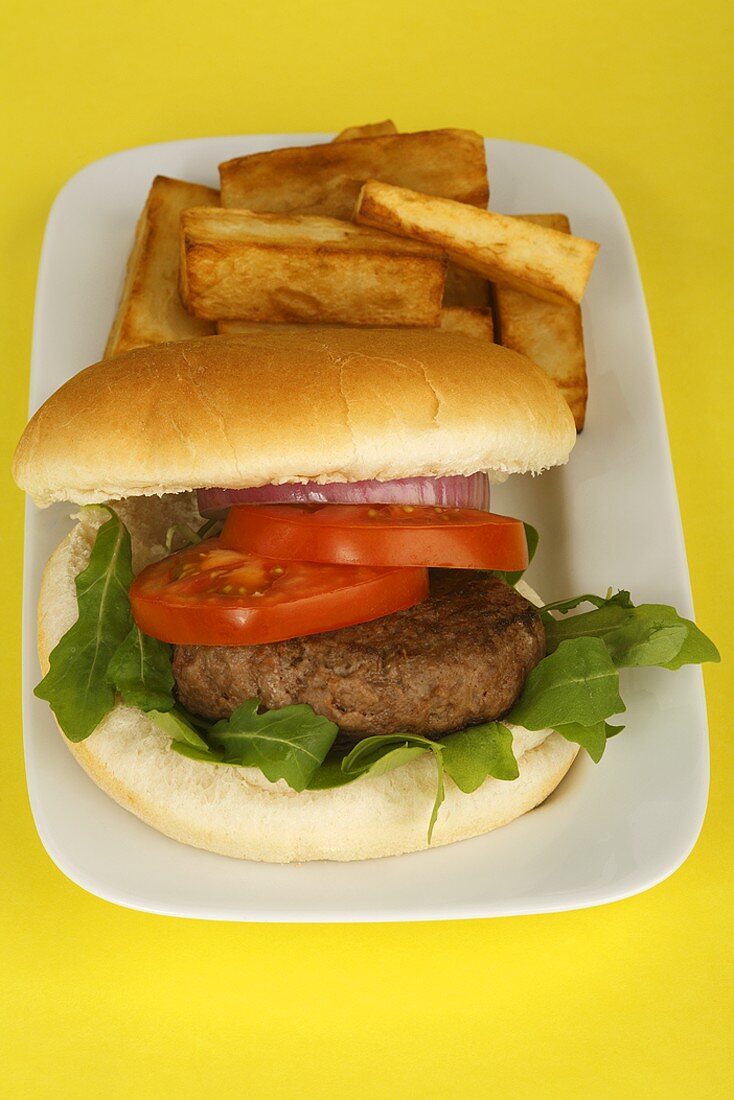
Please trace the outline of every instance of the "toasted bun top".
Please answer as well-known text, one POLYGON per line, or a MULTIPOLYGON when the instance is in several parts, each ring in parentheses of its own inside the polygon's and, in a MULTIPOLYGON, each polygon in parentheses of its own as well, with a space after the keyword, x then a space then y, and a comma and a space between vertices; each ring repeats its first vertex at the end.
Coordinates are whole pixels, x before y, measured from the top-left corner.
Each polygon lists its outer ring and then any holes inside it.
POLYGON ((566 461, 575 440, 574 422, 563 398, 543 372, 524 357, 502 347, 459 334, 429 330, 323 328, 307 326, 262 326, 262 331, 210 337, 137 349, 86 368, 55 392, 30 421, 15 452, 13 471, 16 481, 41 507, 63 499, 85 504, 127 496, 152 495, 216 486, 230 488, 309 480, 340 481, 495 472, 535 472, 566 461))

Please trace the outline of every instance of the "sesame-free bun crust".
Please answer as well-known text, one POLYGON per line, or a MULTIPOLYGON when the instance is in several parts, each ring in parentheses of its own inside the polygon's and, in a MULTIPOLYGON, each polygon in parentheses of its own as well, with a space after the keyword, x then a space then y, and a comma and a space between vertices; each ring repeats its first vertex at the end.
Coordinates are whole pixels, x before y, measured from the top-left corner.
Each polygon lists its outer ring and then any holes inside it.
POLYGON ((307 326, 262 326, 262 331, 210 337, 137 349, 82 370, 51 396, 30 421, 16 450, 13 466, 15 479, 41 507, 63 499, 88 504, 114 498, 181 492, 211 486, 236 488, 305 480, 344 481, 474 473, 482 469, 499 474, 534 472, 565 462, 575 441, 574 423, 563 398, 546 375, 529 360, 501 346, 455 333, 417 330, 326 328, 307 326))
MULTIPOLYGON (((415 852, 427 847, 427 827, 435 793, 436 769, 432 759, 420 758, 384 776, 362 778, 347 786, 323 791, 295 793, 282 782, 272 784, 256 769, 196 762, 172 752, 169 738, 140 710, 118 705, 84 743, 66 745, 95 783, 123 807, 169 837, 194 846, 232 857, 279 863, 324 859, 346 861, 415 852)), ((533 733, 512 726, 521 777, 511 783, 488 779, 473 795, 462 794, 449 778, 432 841, 434 847, 483 834, 516 818, 543 801, 566 775, 578 748, 549 730, 533 733)), ((87 562, 96 529, 108 514, 86 513, 50 559, 44 575, 39 604, 39 659, 45 673, 50 651, 77 618, 74 578, 87 562)), ((139 499, 118 507, 133 536, 134 564, 137 569, 166 553, 161 541, 169 523, 194 517, 191 499, 154 501, 139 499)))

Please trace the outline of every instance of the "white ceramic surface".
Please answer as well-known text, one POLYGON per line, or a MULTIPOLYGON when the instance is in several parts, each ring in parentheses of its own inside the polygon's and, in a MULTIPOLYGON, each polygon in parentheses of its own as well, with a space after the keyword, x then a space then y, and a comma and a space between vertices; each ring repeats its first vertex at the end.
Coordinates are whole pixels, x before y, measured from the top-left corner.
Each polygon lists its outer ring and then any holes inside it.
MULTIPOLYGON (((353 864, 264 865, 236 861, 180 845, 151 830, 104 795, 78 767, 60 739, 47 706, 31 695, 38 673, 35 645, 35 611, 42 566, 70 524, 68 506, 42 511, 28 505, 26 528, 24 627, 24 734, 29 795, 38 832, 51 858, 70 879, 96 895, 125 906, 163 914, 240 921, 377 921, 482 917, 573 909, 608 902, 642 891, 672 874, 693 847, 703 821, 708 791, 707 723, 700 670, 631 670, 622 672, 627 730, 611 742, 599 767, 583 755, 563 784, 542 807, 488 836, 420 854, 353 864)), ((587 424, 568 466, 535 479, 515 479, 496 490, 492 503, 500 511, 523 516, 541 530, 541 550, 527 578, 549 600, 613 585, 631 588, 635 600, 674 603, 683 614, 691 613, 689 580, 649 323, 632 243, 620 207, 604 182, 583 164, 553 150, 507 141, 487 141, 493 208, 509 213, 567 211, 574 231, 603 244, 583 305, 591 392, 587 424)), ((216 185, 218 162, 239 154, 328 139, 328 135, 270 135, 181 141, 128 150, 89 165, 67 183, 54 203, 48 222, 38 280, 30 390, 31 412, 70 375, 100 357, 114 312, 135 223, 153 176, 158 173, 216 185)))

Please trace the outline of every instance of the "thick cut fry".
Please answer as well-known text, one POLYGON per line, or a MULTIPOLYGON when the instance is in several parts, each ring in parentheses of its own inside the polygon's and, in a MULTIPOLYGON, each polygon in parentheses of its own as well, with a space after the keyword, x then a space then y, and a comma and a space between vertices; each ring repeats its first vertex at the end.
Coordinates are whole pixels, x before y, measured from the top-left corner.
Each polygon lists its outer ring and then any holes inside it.
POLYGON ((381 122, 346 128, 340 132, 333 138, 333 142, 339 142, 398 133, 398 129, 393 121, 388 119, 381 122))
MULTIPOLYGON (((495 302, 501 343, 531 359, 553 379, 569 404, 578 432, 584 426, 588 389, 581 312, 580 306, 570 302, 556 303, 546 302, 517 291, 498 286, 495 290, 495 302)), ((524 220, 565 233, 571 233, 568 218, 561 214, 523 215, 524 220)))
MULTIPOLYGON (((493 323, 491 310, 474 310, 461 307, 444 307, 441 311, 438 328, 431 326, 432 331, 449 331, 458 332, 478 338, 493 341, 493 323)), ((218 335, 242 332, 257 332, 263 330, 263 325, 257 322, 230 319, 218 321, 216 327, 218 335)))
POLYGON ((394 236, 325 217, 257 214, 249 211, 200 208, 186 211, 182 216, 181 295, 189 310, 209 320, 236 319, 267 322, 330 323, 354 325, 431 326, 439 323, 446 264, 439 252, 417 242, 398 241, 394 236))
POLYGON ((516 218, 476 209, 472 206, 390 185, 373 179, 362 188, 355 212, 355 221, 428 243, 443 249, 451 260, 483 275, 494 282, 547 300, 580 302, 599 247, 596 243, 516 218))
POLYGON ((493 317, 490 309, 471 309, 457 306, 449 307, 444 306, 441 312, 439 328, 444 331, 456 332, 493 342, 494 338, 493 317))
POLYGON ((444 293, 444 307, 452 307, 456 306, 479 310, 488 308, 490 301, 490 284, 485 278, 454 263, 449 263, 447 267, 446 281, 444 293))
POLYGON ((215 189, 158 175, 154 180, 144 208, 137 225, 134 245, 129 258, 122 296, 104 354, 108 358, 134 348, 212 334, 214 330, 210 323, 191 316, 184 308, 179 295, 180 216, 183 209, 198 205, 215 205, 220 197, 215 189))
POLYGON ((373 178, 482 207, 488 205, 488 187, 484 143, 480 135, 468 130, 448 129, 406 134, 393 134, 298 148, 283 149, 236 158, 220 165, 222 206, 263 212, 319 214, 350 220, 362 183, 373 178))
MULTIPOLYGON (((238 319, 228 319, 216 321, 216 331, 218 335, 245 332, 255 332, 262 331, 262 323, 245 321, 238 319)), ((295 326, 290 325, 285 327, 291 328, 295 326)))

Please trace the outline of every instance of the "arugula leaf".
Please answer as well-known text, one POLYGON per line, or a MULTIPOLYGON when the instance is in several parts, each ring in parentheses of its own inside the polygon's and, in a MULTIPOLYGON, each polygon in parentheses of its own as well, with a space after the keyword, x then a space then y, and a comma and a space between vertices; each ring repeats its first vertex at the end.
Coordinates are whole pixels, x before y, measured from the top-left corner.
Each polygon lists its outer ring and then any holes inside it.
POLYGON ((164 712, 152 709, 148 712, 148 716, 166 733, 172 738, 172 747, 177 751, 183 745, 206 754, 211 752, 210 747, 198 731, 187 714, 178 708, 164 712))
POLYGON ((683 643, 676 656, 667 662, 663 667, 672 671, 676 670, 686 664, 695 664, 707 662, 720 662, 721 658, 718 649, 710 639, 692 621, 683 619, 680 621, 687 626, 687 633, 683 643))
POLYGON ((488 776, 503 780, 513 780, 519 777, 519 768, 513 752, 513 737, 511 731, 501 722, 490 722, 470 727, 444 737, 441 741, 442 755, 445 769, 463 793, 471 793, 479 788, 488 776))
POLYGON ((111 509, 104 507, 111 517, 99 529, 86 567, 75 579, 79 615, 77 620, 61 639, 50 655, 50 669, 34 691, 35 695, 49 703, 64 733, 71 742, 79 742, 87 738, 115 704, 115 688, 106 676, 111 658, 131 630, 128 590, 133 578, 130 537, 123 523, 111 509))
POLYGON ((126 705, 140 708, 144 711, 168 711, 174 707, 173 687, 175 683, 171 668, 171 647, 167 644, 142 633, 134 623, 130 631, 112 657, 107 670, 107 679, 116 688, 126 705))
POLYGON ((429 845, 431 844, 434 829, 440 808, 445 798, 444 772, 442 758, 442 754, 439 752, 434 754, 437 770, 437 789, 428 828, 427 839, 429 845))
POLYGON ((218 765, 223 765, 229 762, 224 761, 221 753, 215 751, 208 747, 205 750, 186 743, 172 741, 170 748, 179 755, 201 762, 218 765))
MULTIPOLYGON (((501 723, 492 722, 468 728, 446 736, 439 743, 417 735, 399 733, 364 738, 342 759, 340 767, 346 783, 366 774, 380 775, 395 769, 428 752, 433 753, 437 768, 437 789, 429 825, 428 838, 430 843, 440 807, 445 797, 444 775, 448 773, 462 792, 470 793, 477 789, 488 776, 510 780, 518 777, 519 771, 512 749, 512 733, 501 723)), ((325 767, 323 778, 318 772, 311 788, 318 789, 340 785, 335 772, 338 761, 334 760, 325 767)))
MULTIPOLYGON (((528 549, 528 565, 531 563, 535 555, 539 542, 539 534, 537 530, 528 523, 523 523, 528 549)), ((502 577, 509 585, 514 586, 523 576, 525 570, 511 571, 495 571, 497 575, 502 577)))
MULTIPOLYGON (((591 594, 586 594, 544 605, 540 610, 544 618, 544 613, 552 611, 558 611, 564 614, 578 607, 583 603, 590 603, 599 608, 616 605, 627 608, 634 606, 631 601, 629 592, 625 590, 620 590, 612 596, 611 589, 606 597, 601 597, 591 594)), ((549 616, 549 621, 555 621, 549 616)))
POLYGON ((691 621, 681 618, 672 606, 649 604, 633 605, 628 592, 620 591, 614 596, 605 598, 590 595, 546 605, 541 612, 545 627, 548 652, 553 652, 565 640, 594 637, 603 641, 616 667, 635 667, 658 666, 676 670, 684 664, 720 660, 718 651, 711 641, 691 621), (550 612, 555 611, 564 614, 585 602, 594 604, 595 610, 562 619, 555 618, 550 612))
POLYGON ((306 788, 310 790, 324 790, 339 787, 355 781, 361 773, 347 774, 342 770, 342 762, 347 753, 343 750, 332 748, 322 763, 312 776, 306 788))
POLYGON ((606 722, 599 722, 589 726, 583 726, 577 723, 572 723, 556 726, 556 731, 569 741, 577 743, 586 750, 594 763, 598 763, 603 755, 607 740, 621 732, 626 727, 610 725, 606 722))
POLYGON ((429 751, 436 751, 437 744, 422 736, 403 733, 385 735, 376 735, 365 738, 356 743, 354 747, 342 760, 342 769, 346 774, 361 775, 367 772, 374 774, 383 774, 392 770, 402 762, 406 762, 429 751))
MULTIPOLYGON (((396 748, 393 735, 385 735, 384 744, 375 749, 371 745, 368 751, 362 750, 362 756, 356 750, 362 742, 357 743, 349 750, 332 748, 319 768, 314 774, 308 785, 309 790, 329 789, 352 783, 368 771, 374 774, 382 774, 429 750, 425 746, 405 746, 405 735, 394 735, 399 739, 396 748), (356 763, 349 771, 344 768, 346 757, 354 755, 356 763)), ((376 736, 373 740, 383 742, 383 737, 376 736)))
POLYGON ((396 733, 365 738, 357 744, 341 763, 345 773, 356 778, 367 773, 375 775, 384 774, 424 754, 429 751, 433 753, 437 771, 437 788, 428 828, 428 843, 430 844, 440 807, 445 799, 444 770, 442 748, 441 744, 417 735, 396 733))
POLYGON ((554 728, 570 720, 583 726, 590 726, 614 714, 624 711, 625 707, 618 690, 618 673, 603 642, 596 637, 582 637, 562 642, 554 652, 542 660, 529 674, 521 697, 507 717, 508 721, 532 730, 554 728))
POLYGON ((259 701, 253 699, 245 702, 236 709, 230 718, 216 723, 208 732, 208 743, 221 752, 223 762, 258 767, 272 783, 282 778, 296 791, 304 790, 325 758, 337 735, 338 727, 327 719, 318 715, 306 704, 288 706, 277 710, 258 713, 259 701))

